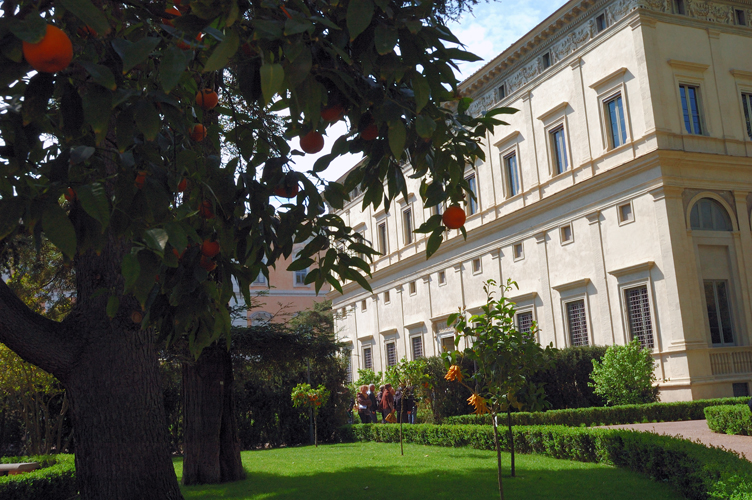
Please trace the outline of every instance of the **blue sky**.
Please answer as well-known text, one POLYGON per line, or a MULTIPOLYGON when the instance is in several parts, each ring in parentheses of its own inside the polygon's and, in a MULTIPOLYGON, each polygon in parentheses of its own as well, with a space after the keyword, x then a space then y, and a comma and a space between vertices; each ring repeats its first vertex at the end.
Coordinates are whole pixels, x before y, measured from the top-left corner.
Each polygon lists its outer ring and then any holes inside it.
MULTIPOLYGON (((544 19, 565 3, 565 0, 504 0, 498 1, 483 2, 476 6, 472 13, 464 16, 459 22, 450 24, 449 27, 461 42, 466 45, 466 49, 485 59, 474 63, 464 63, 460 66, 462 78, 469 76, 533 28, 544 19)), ((334 139, 346 131, 345 125, 340 123, 339 127, 335 126, 329 128, 329 138, 325 138, 325 147, 319 155, 307 155, 303 157, 294 157, 296 164, 294 169, 302 171, 309 170, 318 157, 329 152, 334 139)), ((351 155, 338 158, 324 174, 328 180, 335 180, 350 168, 360 158, 351 155)), ((291 144, 295 148, 299 148, 298 140, 294 139, 291 144)))

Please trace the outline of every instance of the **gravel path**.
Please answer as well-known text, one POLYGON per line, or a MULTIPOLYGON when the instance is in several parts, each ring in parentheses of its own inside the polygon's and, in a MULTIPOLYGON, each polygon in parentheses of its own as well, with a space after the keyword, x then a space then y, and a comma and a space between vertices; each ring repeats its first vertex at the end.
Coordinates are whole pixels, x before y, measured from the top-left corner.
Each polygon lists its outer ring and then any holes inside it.
POLYGON ((627 429, 681 437, 687 439, 694 441, 698 440, 704 444, 718 447, 722 447, 742 453, 747 460, 752 461, 752 436, 727 435, 713 432, 708 428, 706 420, 696 420, 692 421, 668 422, 604 426, 604 428, 627 429))

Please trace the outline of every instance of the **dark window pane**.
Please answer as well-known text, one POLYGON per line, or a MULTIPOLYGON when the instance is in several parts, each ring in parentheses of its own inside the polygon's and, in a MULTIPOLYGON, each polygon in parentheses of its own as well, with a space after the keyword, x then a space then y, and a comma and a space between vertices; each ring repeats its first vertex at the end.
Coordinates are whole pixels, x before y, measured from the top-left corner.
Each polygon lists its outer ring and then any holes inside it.
POLYGON ((584 300, 581 300, 573 302, 567 303, 567 316, 568 320, 570 337, 572 346, 587 346, 589 342, 588 335, 586 313, 584 304, 584 300))
POLYGON ((718 300, 718 315, 720 319, 723 341, 726 344, 732 344, 733 342, 732 322, 727 289, 727 283, 724 281, 717 281, 716 285, 718 300))
POLYGON ((685 128, 688 133, 692 133, 690 122, 690 115, 686 92, 686 86, 680 86, 680 92, 685 128))
POLYGON ((721 342, 720 328, 717 311, 714 284, 712 281, 705 281, 704 286, 707 311, 711 336, 711 340, 713 344, 720 344, 721 342))
POLYGON ((625 291, 627 305, 629 325, 631 339, 637 339, 643 347, 654 348, 654 343, 652 329, 652 321, 650 313, 649 299, 647 286, 639 286, 641 287, 632 288, 625 291))
POLYGON ((523 333, 527 333, 531 331, 533 318, 532 312, 525 312, 517 314, 517 328, 519 332, 523 333))

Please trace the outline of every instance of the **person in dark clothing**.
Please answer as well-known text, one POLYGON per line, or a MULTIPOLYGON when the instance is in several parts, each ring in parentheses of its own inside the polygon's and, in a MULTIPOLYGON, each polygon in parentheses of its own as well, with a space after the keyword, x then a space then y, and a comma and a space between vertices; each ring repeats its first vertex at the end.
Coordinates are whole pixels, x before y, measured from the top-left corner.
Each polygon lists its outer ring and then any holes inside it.
POLYGON ((395 392, 391 384, 386 384, 383 389, 381 399, 380 406, 382 417, 382 423, 387 423, 386 418, 394 409, 395 392))
POLYGON ((374 384, 370 384, 367 393, 371 404, 369 408, 371 412, 371 423, 378 423, 378 419, 377 415, 378 407, 375 391, 376 388, 374 384))
POLYGON ((399 389, 396 391, 395 398, 395 406, 397 413, 398 422, 409 423, 409 415, 414 405, 414 399, 411 388, 401 385, 399 389))
POLYGON ((752 411, 752 399, 750 399, 749 403, 748 401, 748 406, 749 406, 751 413, 752 411))
POLYGON ((360 388, 360 392, 357 394, 358 412, 362 423, 371 423, 371 410, 370 412, 371 401, 367 394, 368 386, 362 385, 360 388))

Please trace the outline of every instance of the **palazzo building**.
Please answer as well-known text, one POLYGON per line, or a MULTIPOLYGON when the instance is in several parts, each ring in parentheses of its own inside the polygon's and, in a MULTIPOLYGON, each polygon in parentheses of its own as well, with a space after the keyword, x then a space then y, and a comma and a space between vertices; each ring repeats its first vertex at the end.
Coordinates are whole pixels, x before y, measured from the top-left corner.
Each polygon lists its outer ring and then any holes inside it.
POLYGON ((366 237, 383 255, 373 262, 372 294, 349 282, 342 293, 331 291, 339 340, 349 344, 353 377, 361 367, 380 371, 402 359, 434 355, 451 346, 453 331, 445 325, 447 316, 464 306, 473 314, 485 302, 482 281, 514 279, 520 287, 508 295, 517 305, 517 327, 526 329, 534 319, 540 328, 539 341, 556 347, 623 344, 635 338, 653 351, 663 402, 749 394, 752 371, 752 231, 752 3, 696 0, 571 0, 461 84, 462 93, 473 98, 473 114, 505 105, 519 110, 483 142, 487 161, 468 166, 465 174, 478 199, 467 205, 467 240, 452 230, 437 253, 425 260, 426 237, 411 232, 433 213, 421 205, 417 181, 408 179, 408 199, 398 199, 387 209, 361 211, 362 199, 356 196, 340 213, 347 223, 366 237))

